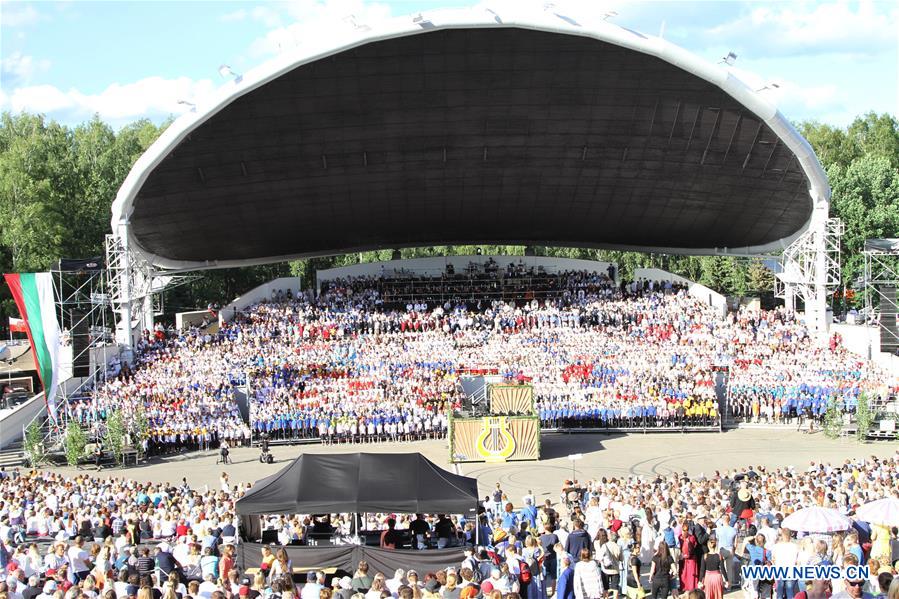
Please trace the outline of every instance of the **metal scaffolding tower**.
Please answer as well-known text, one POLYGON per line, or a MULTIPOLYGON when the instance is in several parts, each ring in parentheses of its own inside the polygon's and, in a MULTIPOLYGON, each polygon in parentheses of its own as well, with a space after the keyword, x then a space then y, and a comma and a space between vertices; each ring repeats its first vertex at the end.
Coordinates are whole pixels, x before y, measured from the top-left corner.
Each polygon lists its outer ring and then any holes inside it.
POLYGON ((864 260, 864 280, 865 316, 880 329, 880 351, 896 354, 899 349, 899 328, 896 323, 899 310, 899 302, 896 291, 899 286, 899 240, 891 239, 866 240, 863 252, 864 260))
POLYGON ((787 308, 795 311, 797 299, 803 301, 807 324, 819 342, 826 342, 828 336, 827 299, 832 291, 836 290, 841 284, 840 251, 844 225, 838 218, 827 218, 827 204, 815 207, 809 228, 785 249, 781 257, 782 271, 776 275, 776 296, 784 299, 787 308))
POLYGON ((64 430, 74 403, 83 400, 88 392, 106 378, 106 352, 115 347, 114 328, 115 321, 108 291, 107 272, 102 263, 91 264, 84 268, 67 268, 61 262, 57 268, 50 271, 53 277, 57 314, 60 325, 62 347, 71 349, 71 360, 61 364, 62 374, 57 392, 56 414, 48 414, 51 438, 58 437, 64 430), (70 376, 76 383, 69 383, 70 376))
MULTIPOLYGON (((120 232, 106 235, 106 262, 110 301, 117 316, 116 340, 128 350, 133 350, 143 330, 154 330, 155 318, 162 315, 164 308, 162 292, 199 278, 200 274, 166 274, 158 271, 138 254, 128 247, 127 223, 120 226, 120 232)), ((130 360, 130 356, 125 355, 125 359, 130 360)))

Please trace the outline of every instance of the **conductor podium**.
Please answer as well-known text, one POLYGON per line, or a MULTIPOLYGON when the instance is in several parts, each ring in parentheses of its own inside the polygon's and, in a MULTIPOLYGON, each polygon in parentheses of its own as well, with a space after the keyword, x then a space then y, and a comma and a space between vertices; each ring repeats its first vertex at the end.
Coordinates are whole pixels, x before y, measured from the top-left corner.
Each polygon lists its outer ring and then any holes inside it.
POLYGON ((452 414, 449 422, 450 462, 496 462, 538 460, 540 452, 540 421, 534 408, 533 387, 529 385, 507 384, 491 384, 487 386, 488 415, 473 417, 452 414))

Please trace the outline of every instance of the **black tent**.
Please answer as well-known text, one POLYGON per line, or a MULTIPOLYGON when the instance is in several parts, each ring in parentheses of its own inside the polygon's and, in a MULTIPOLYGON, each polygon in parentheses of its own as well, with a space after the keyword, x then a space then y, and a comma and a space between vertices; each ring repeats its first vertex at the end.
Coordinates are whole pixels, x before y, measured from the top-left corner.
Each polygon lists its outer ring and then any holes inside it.
POLYGON ((477 480, 449 473, 417 453, 397 454, 355 454, 303 454, 279 472, 258 482, 236 504, 236 511, 242 515, 269 514, 355 513, 376 512, 474 514, 478 503, 477 480))

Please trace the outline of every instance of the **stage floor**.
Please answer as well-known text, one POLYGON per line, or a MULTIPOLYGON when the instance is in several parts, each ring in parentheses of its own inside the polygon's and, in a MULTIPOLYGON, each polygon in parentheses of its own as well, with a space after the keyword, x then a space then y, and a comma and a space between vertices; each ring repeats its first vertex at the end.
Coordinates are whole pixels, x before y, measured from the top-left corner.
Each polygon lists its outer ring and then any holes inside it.
MULTIPOLYGON (((530 488, 538 498, 557 498, 562 480, 572 476, 572 462, 567 459, 568 454, 583 453, 583 458, 575 463, 575 476, 580 479, 617 476, 666 474, 684 472, 694 475, 749 465, 806 467, 811 460, 832 462, 857 457, 890 455, 896 451, 896 444, 889 442, 860 444, 852 440, 829 440, 820 433, 809 435, 792 430, 738 429, 722 433, 620 434, 544 434, 542 438, 542 460, 538 462, 518 462, 507 464, 461 464, 459 473, 478 478, 482 497, 498 482, 516 503, 530 488)), ((276 463, 269 465, 258 462, 259 448, 239 448, 232 451, 233 465, 216 465, 217 452, 193 453, 153 460, 148 464, 125 469, 105 468, 102 474, 139 480, 178 482, 185 476, 193 486, 208 485, 218 487, 221 473, 227 471, 232 482, 257 480, 275 472, 300 453, 391 452, 417 451, 450 471, 446 440, 423 442, 328 446, 314 445, 273 447, 276 463)), ((74 468, 57 468, 61 472, 75 473, 74 468)), ((94 473, 86 468, 80 471, 94 473)))

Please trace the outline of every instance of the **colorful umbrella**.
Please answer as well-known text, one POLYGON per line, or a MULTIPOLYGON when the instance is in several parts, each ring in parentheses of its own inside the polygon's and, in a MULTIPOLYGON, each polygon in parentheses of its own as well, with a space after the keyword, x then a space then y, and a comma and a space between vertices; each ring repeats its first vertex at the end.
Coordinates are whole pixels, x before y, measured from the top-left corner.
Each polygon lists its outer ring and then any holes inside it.
POLYGON ((798 510, 784 519, 780 526, 795 531, 825 533, 829 532, 846 531, 851 524, 848 518, 833 509, 814 506, 798 510))
POLYGON ((857 518, 869 523, 887 526, 899 526, 899 499, 893 498, 886 498, 874 501, 861 506, 855 511, 857 518))

